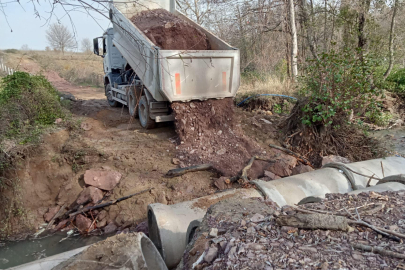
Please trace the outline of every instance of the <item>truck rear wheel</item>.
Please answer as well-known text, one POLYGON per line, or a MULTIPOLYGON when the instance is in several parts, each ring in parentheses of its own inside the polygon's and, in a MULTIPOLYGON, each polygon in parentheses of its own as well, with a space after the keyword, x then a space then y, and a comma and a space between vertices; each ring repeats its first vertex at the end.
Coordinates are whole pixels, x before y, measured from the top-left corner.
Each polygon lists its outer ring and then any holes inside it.
POLYGON ((150 118, 149 107, 147 100, 145 96, 142 96, 140 99, 138 106, 139 116, 140 123, 143 128, 147 129, 151 129, 155 127, 156 122, 152 119, 150 118))
POLYGON ((131 87, 128 93, 128 97, 127 101, 129 112, 131 116, 132 117, 137 118, 139 115, 137 98, 135 90, 136 89, 131 87))
POLYGON ((113 96, 112 97, 113 93, 112 95, 111 85, 109 84, 108 83, 105 87, 105 93, 107 98, 108 104, 112 107, 116 107, 118 106, 118 102, 112 98, 113 96))

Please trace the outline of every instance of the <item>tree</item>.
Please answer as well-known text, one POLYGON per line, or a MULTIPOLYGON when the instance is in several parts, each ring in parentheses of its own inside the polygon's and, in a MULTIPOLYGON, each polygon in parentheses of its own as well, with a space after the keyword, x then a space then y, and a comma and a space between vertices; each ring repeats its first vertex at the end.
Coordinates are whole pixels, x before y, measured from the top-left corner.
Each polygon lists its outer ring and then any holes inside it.
POLYGON ((84 38, 81 42, 81 50, 85 53, 91 53, 92 51, 92 43, 89 38, 84 38))
POLYGON ((390 29, 389 42, 389 65, 385 73, 384 74, 384 79, 386 79, 389 75, 390 74, 393 67, 394 61, 394 38, 395 30, 396 16, 398 5, 398 0, 394 0, 393 11, 393 12, 390 29))
POLYGON ((56 23, 52 23, 46 33, 46 37, 50 46, 55 50, 58 50, 64 53, 66 49, 72 49, 76 48, 76 41, 74 36, 69 30, 66 26, 56 23))
POLYGON ((30 51, 30 49, 28 45, 27 44, 24 44, 23 46, 22 44, 21 51, 27 52, 28 51, 30 51))
POLYGON ((298 74, 298 58, 297 60, 298 54, 298 46, 297 35, 295 17, 294 1, 292 0, 288 0, 289 8, 291 35, 292 39, 291 58, 291 73, 293 80, 295 80, 298 74))

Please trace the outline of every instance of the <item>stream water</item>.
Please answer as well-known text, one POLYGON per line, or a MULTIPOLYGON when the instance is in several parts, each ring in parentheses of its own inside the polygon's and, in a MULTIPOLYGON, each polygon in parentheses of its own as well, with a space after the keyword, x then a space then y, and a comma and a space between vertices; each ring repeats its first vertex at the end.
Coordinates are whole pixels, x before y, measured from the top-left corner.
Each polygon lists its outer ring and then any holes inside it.
POLYGON ((111 235, 89 236, 73 235, 64 240, 67 236, 66 232, 59 232, 51 235, 28 239, 20 241, 10 242, 0 242, 0 269, 5 269, 54 255, 98 242, 105 239, 111 235))

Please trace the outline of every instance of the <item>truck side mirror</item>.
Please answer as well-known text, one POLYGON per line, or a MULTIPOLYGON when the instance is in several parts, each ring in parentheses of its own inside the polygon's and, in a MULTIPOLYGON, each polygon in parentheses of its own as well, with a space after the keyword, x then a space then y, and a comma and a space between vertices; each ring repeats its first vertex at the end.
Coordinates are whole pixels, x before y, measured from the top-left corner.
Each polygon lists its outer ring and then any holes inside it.
POLYGON ((93 49, 94 54, 99 55, 99 49, 98 38, 94 38, 93 40, 93 44, 94 50, 93 49))

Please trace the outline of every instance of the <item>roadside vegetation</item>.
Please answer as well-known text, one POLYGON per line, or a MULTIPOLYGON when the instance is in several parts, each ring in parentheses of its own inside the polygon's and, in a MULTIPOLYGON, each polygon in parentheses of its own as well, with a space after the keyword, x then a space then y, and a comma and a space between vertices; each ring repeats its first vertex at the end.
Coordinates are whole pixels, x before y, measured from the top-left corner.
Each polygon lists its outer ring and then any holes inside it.
POLYGON ((29 148, 39 143, 41 135, 45 129, 53 124, 56 119, 65 117, 66 113, 60 102, 58 93, 45 77, 32 75, 24 72, 15 72, 14 74, 1 78, 0 93, 0 175, 20 157, 23 157, 28 154, 29 148))

